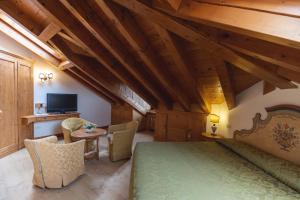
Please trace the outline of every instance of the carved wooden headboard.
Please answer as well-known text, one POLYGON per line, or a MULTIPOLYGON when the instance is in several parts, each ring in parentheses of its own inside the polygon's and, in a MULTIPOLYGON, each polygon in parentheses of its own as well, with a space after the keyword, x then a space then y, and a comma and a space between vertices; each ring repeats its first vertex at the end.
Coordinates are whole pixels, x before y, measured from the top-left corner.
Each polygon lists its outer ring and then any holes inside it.
POLYGON ((280 105, 272 107, 266 108, 268 114, 266 119, 262 120, 261 118, 261 114, 257 113, 253 120, 253 125, 252 129, 248 130, 242 130, 234 132, 234 138, 237 140, 242 141, 258 148, 279 157, 290 161, 300 165, 300 107, 296 106, 288 105, 280 105))

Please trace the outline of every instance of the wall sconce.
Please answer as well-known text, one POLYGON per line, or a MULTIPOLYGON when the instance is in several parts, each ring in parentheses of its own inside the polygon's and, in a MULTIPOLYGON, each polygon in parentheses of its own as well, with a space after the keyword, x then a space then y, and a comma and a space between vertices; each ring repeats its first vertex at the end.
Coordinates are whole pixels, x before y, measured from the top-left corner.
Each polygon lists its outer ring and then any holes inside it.
POLYGON ((220 117, 218 115, 214 114, 210 114, 209 118, 210 116, 210 122, 214 124, 213 125, 211 128, 213 133, 211 133, 211 135, 216 136, 216 132, 217 128, 216 124, 218 124, 220 119, 220 117))
POLYGON ((41 82, 45 82, 53 79, 53 73, 40 73, 39 76, 39 80, 40 78, 41 82))

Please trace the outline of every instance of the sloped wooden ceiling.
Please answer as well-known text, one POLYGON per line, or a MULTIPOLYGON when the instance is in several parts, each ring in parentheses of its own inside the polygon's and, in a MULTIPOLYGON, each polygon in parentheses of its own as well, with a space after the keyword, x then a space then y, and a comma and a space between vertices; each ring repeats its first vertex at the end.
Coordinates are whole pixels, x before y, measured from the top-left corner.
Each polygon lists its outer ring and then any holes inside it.
POLYGON ((195 108, 206 113, 210 112, 210 105, 226 102, 229 109, 234 108, 236 95, 261 80, 265 81, 266 92, 270 91, 276 87, 283 89, 297 88, 291 81, 299 82, 300 72, 300 2, 275 0, 261 1, 241 0, 237 1, 205 0, 155 0, 151 1, 141 0, 60 0, 56 1, 48 0, 2 0, 0 4, 0 8, 53 48, 62 53, 69 61, 62 62, 60 68, 108 100, 113 103, 120 103, 124 101, 119 87, 124 84, 128 86, 155 108, 161 104, 169 109, 178 104, 183 110, 188 111, 195 108))

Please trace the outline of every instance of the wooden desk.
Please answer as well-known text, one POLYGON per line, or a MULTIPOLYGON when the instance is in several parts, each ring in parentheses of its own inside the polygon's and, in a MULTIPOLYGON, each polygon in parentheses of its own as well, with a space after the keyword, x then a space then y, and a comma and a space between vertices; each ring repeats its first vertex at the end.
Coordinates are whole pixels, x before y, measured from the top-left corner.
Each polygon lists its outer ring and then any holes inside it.
POLYGON ((62 120, 73 117, 80 117, 80 113, 67 113, 65 114, 52 114, 38 115, 34 115, 22 116, 21 118, 23 126, 24 125, 28 125, 32 123, 38 122, 51 121, 58 120, 62 120))

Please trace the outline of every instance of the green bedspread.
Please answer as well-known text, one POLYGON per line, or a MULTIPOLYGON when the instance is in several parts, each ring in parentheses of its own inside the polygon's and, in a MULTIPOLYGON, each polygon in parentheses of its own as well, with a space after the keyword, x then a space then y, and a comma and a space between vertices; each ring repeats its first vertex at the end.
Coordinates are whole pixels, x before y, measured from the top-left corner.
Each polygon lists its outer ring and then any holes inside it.
POLYGON ((132 170, 130 199, 143 200, 296 200, 300 200, 300 194, 266 173, 262 170, 239 156, 226 148, 214 142, 184 143, 166 143, 154 142, 152 143, 141 143, 137 144, 134 155, 132 170))

